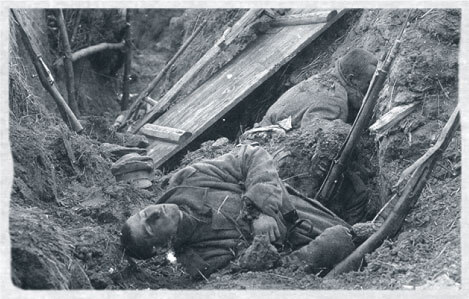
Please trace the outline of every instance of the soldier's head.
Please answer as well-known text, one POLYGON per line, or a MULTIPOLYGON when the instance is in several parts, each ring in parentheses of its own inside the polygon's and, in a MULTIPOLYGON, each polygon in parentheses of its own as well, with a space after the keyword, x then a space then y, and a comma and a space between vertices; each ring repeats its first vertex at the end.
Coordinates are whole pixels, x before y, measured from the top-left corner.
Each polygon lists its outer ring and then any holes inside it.
POLYGON ((155 255, 158 248, 165 248, 173 237, 175 237, 179 224, 182 218, 182 213, 178 206, 174 204, 158 204, 148 206, 144 209, 130 217, 123 226, 121 232, 121 243, 124 248, 127 255, 139 259, 146 259, 155 255))
POLYGON ((378 59, 371 53, 362 49, 352 49, 347 54, 340 58, 337 65, 339 70, 339 72, 349 87, 356 89, 358 93, 350 98, 351 103, 354 108, 359 108, 364 95, 366 92, 378 64, 378 59), (361 93, 363 95, 357 95, 361 93))

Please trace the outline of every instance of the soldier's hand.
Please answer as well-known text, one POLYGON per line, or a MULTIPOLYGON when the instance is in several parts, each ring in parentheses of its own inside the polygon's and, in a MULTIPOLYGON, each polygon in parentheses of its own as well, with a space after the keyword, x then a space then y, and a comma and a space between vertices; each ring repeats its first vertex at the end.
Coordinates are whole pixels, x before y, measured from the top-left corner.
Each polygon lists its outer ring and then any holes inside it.
POLYGON ((272 242, 273 242, 280 238, 280 232, 277 224, 274 218, 265 214, 261 214, 258 218, 253 221, 253 231, 254 235, 260 235, 264 234, 268 236, 271 243, 272 242))

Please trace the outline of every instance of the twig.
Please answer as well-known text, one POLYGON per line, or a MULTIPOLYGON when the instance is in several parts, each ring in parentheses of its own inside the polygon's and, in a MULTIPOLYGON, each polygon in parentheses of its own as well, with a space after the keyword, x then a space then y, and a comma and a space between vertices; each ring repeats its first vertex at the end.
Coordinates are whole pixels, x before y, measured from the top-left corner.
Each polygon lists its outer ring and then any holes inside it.
POLYGON ((210 282, 209 281, 205 275, 199 270, 197 269, 198 272, 206 282, 210 282))
POLYGON ((226 201, 229 197, 228 194, 224 199, 220 206, 219 206, 217 210, 217 214, 220 214, 222 206, 223 206, 226 201))
POLYGON ((433 10, 433 8, 430 9, 419 18, 422 19, 423 18, 433 10))
POLYGON ((394 194, 386 203, 380 210, 376 215, 371 222, 371 223, 375 224, 374 223, 377 219, 382 213, 386 208, 397 196, 397 194, 394 194))
POLYGON ((442 90, 445 96, 448 100, 451 100, 448 94, 444 88, 443 87, 439 79, 437 79, 438 83, 439 83, 440 87, 442 90))
POLYGON ((284 182, 291 179, 299 177, 304 177, 302 176, 308 177, 309 175, 309 173, 304 173, 300 174, 288 177, 284 179, 281 180, 284 182))
POLYGON ((274 273, 267 273, 259 272, 262 273, 266 275, 270 275, 275 276, 282 278, 289 279, 289 280, 293 280, 294 278, 278 274, 274 273))
POLYGON ((448 242, 441 251, 435 258, 434 260, 438 259, 443 253, 446 249, 448 244, 448 242))

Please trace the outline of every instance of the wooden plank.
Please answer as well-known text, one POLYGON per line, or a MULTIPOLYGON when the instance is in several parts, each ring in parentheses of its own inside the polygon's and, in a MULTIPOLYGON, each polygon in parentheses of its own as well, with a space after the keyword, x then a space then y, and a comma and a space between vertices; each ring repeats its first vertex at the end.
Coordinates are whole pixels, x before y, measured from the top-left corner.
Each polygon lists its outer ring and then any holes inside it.
POLYGON ((290 26, 312 24, 325 23, 329 21, 334 18, 338 11, 333 10, 331 11, 322 11, 303 14, 299 14, 276 17, 269 25, 273 27, 290 26))
POLYGON ((189 132, 178 129, 151 124, 146 124, 140 129, 140 133, 146 136, 152 137, 166 141, 171 142, 178 144, 189 138, 192 134, 189 132))
POLYGON ((258 18, 262 13, 265 10, 261 9, 251 9, 246 13, 245 13, 241 19, 236 22, 229 30, 226 34, 226 35, 223 41, 223 45, 226 46, 230 44, 244 31, 247 26, 251 24, 258 19, 258 18))
POLYGON ((212 125, 266 80, 307 45, 310 43, 345 13, 346 9, 337 10, 338 14, 331 21, 325 24, 315 24, 286 27, 276 32, 263 35, 247 49, 190 95, 170 108, 153 123, 157 125, 175 128, 193 132, 192 136, 178 145, 164 142, 155 142, 149 147, 148 154, 154 159, 155 167, 159 167, 173 155, 183 148, 212 125))

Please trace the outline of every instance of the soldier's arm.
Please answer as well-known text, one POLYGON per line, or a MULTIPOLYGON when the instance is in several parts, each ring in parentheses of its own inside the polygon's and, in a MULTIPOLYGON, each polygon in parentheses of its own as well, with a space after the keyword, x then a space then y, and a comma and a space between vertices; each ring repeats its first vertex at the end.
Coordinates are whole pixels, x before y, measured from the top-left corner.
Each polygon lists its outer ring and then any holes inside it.
MULTIPOLYGON (((175 176, 184 177, 186 182, 196 185, 201 181, 211 180, 215 183, 220 182, 220 186, 224 182, 244 185, 244 198, 252 203, 263 213, 273 217, 282 209, 282 205, 285 205, 284 200, 285 195, 272 157, 263 148, 244 145, 232 152, 211 160, 196 163, 191 166, 187 167, 175 176), (198 176, 192 179, 188 179, 192 171, 198 172, 198 176)), ((179 179, 174 180, 179 182, 179 179)))
POLYGON ((272 157, 261 147, 244 146, 237 152, 241 173, 244 180, 245 188, 245 192, 243 198, 253 203, 261 212, 274 218, 278 217, 281 211, 285 195, 272 157))
POLYGON ((348 109, 346 100, 339 98, 332 97, 328 97, 320 102, 315 103, 308 108, 305 112, 302 118, 301 123, 301 128, 307 127, 312 121, 316 119, 333 120, 339 119, 345 122, 347 121, 348 113, 348 109))

